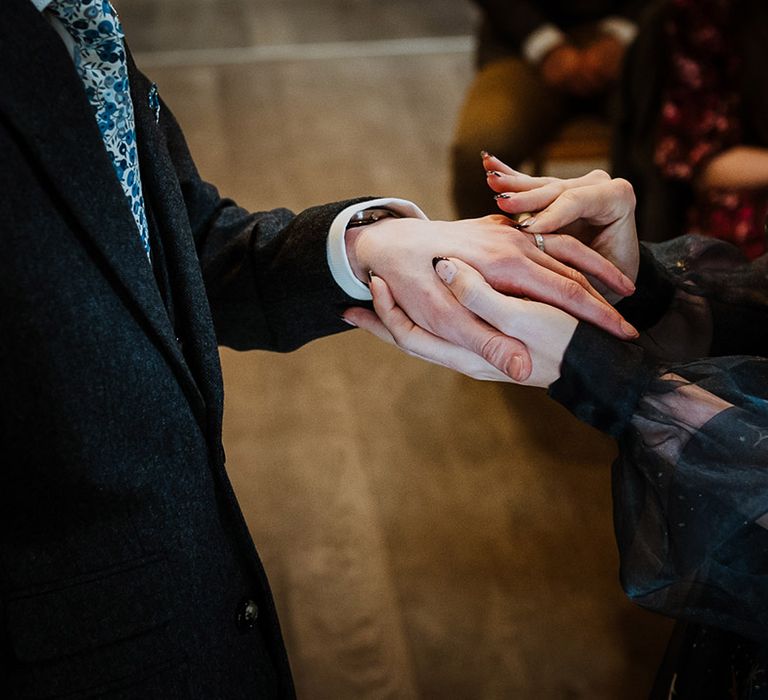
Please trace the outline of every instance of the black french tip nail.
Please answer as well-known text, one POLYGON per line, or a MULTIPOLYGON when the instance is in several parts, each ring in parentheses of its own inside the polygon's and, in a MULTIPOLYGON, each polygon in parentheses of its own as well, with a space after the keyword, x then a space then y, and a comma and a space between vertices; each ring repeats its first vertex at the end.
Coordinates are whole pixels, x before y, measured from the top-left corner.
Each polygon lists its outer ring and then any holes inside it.
POLYGON ((441 261, 448 260, 448 258, 440 256, 439 256, 432 258, 432 262, 433 268, 436 268, 436 265, 441 261))
POLYGON ((499 171, 491 170, 487 171, 486 172, 486 176, 489 176, 500 177, 503 175, 499 171))
POLYGON ((481 150, 480 153, 481 157, 485 158, 486 157, 490 155, 487 150, 481 150))
POLYGON ((510 193, 503 193, 495 194, 494 199, 498 200, 501 199, 509 199, 510 197, 510 193))

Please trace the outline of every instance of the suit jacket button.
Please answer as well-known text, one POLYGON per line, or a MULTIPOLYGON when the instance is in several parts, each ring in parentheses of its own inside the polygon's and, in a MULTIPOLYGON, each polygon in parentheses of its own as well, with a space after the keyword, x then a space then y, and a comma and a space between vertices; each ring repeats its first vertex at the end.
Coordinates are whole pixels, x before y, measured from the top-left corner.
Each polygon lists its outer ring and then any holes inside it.
POLYGON ((240 603, 237 610, 236 619, 237 628, 242 632, 246 632, 254 628, 257 622, 259 611, 257 604, 251 599, 246 599, 240 603))

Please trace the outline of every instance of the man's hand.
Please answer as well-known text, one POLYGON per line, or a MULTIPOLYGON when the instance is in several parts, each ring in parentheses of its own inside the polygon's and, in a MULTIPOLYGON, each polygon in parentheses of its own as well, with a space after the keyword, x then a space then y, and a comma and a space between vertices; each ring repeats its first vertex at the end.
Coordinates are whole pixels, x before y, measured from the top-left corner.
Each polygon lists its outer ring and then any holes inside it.
POLYGON ((601 59, 596 55, 592 56, 586 51, 570 44, 564 43, 552 49, 542 60, 539 66, 540 73, 545 83, 561 92, 582 97, 587 97, 603 91, 607 87, 607 82, 601 70, 595 70, 593 62, 601 59))
MULTIPOLYGON (((634 282, 639 264, 639 249, 634 216, 635 198, 632 186, 625 180, 611 178, 607 173, 597 170, 579 178, 563 179, 548 177, 532 177, 514 170, 493 156, 486 155, 483 160, 489 186, 497 195, 498 207, 510 216, 526 212, 534 215, 520 224, 526 232, 545 234, 545 250, 556 244, 560 235, 567 234, 583 242, 612 262, 634 282)), ((605 287, 602 280, 594 279, 595 285, 613 302, 629 293, 605 287)))
POLYGON ((368 281, 368 271, 374 272, 372 287, 376 286, 375 277, 382 279, 391 291, 393 305, 402 310, 409 322, 436 336, 474 353, 515 380, 522 381, 531 373, 531 362, 523 344, 500 333, 462 306, 434 274, 433 258, 460 258, 478 270, 498 294, 531 298, 564 309, 576 317, 592 322, 622 339, 637 337, 637 333, 590 284, 583 273, 590 274, 606 288, 622 295, 630 294, 634 288, 629 279, 600 255, 570 236, 558 236, 544 253, 537 248, 531 235, 515 229, 508 218, 498 215, 473 220, 444 222, 415 219, 385 219, 369 226, 350 229, 347 233, 347 252, 353 270, 359 279, 368 281))
POLYGON ((476 379, 511 381, 544 387, 558 379, 563 355, 577 326, 577 320, 563 311, 547 305, 503 295, 495 291, 477 271, 459 260, 440 259, 431 275, 441 278, 450 295, 488 329, 489 344, 494 346, 495 353, 493 366, 475 353, 447 341, 414 324, 397 305, 388 286, 381 278, 372 277, 371 288, 376 313, 360 308, 348 309, 343 316, 351 323, 367 330, 379 338, 402 349, 412 355, 462 372, 476 379), (517 338, 525 344, 532 360, 524 376, 516 376, 509 366, 514 356, 514 349, 506 344, 510 337, 517 338))
POLYGON ((618 81, 621 75, 622 63, 625 50, 625 45, 614 36, 608 35, 602 35, 583 50, 583 70, 601 90, 607 89, 618 81))
POLYGON ((583 86, 579 80, 583 73, 583 57, 580 50, 569 44, 565 43, 557 46, 547 53, 540 63, 539 68, 542 78, 546 84, 560 91, 572 94, 581 94, 581 90, 589 90, 592 86, 583 86))

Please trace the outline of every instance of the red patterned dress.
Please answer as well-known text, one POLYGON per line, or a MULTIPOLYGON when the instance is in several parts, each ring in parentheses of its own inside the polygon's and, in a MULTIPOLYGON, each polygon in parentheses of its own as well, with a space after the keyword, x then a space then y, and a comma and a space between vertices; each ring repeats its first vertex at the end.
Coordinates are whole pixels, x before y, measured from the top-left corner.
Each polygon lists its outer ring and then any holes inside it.
MULTIPOLYGON (((670 72, 662 103, 654 159, 655 164, 666 178, 692 182, 714 156, 743 143, 742 102, 739 91, 741 62, 732 37, 733 4, 728 0, 671 0, 672 11, 663 29, 670 57, 670 72)), ((768 189, 739 190, 710 189, 697 191, 687 215, 687 232, 713 236, 734 243, 752 260, 766 251, 765 221, 768 214, 768 189)))

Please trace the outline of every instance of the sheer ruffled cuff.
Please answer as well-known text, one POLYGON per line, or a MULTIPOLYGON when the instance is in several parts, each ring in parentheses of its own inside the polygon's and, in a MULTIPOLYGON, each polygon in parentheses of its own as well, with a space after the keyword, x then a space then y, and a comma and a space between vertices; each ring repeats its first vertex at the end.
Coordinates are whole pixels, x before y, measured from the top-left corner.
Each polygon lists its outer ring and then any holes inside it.
POLYGON ((640 264, 636 284, 636 290, 633 295, 622 300, 616 305, 616 309, 631 323, 641 331, 654 326, 666 312, 672 300, 676 285, 666 269, 659 263, 651 252, 645 245, 640 244, 640 264))
POLYGON ((578 326, 563 359, 560 378, 550 386, 548 392, 551 397, 562 404, 578 418, 615 437, 620 436, 635 412, 639 398, 656 373, 654 365, 647 360, 643 349, 633 344, 621 341, 582 321, 578 326))

